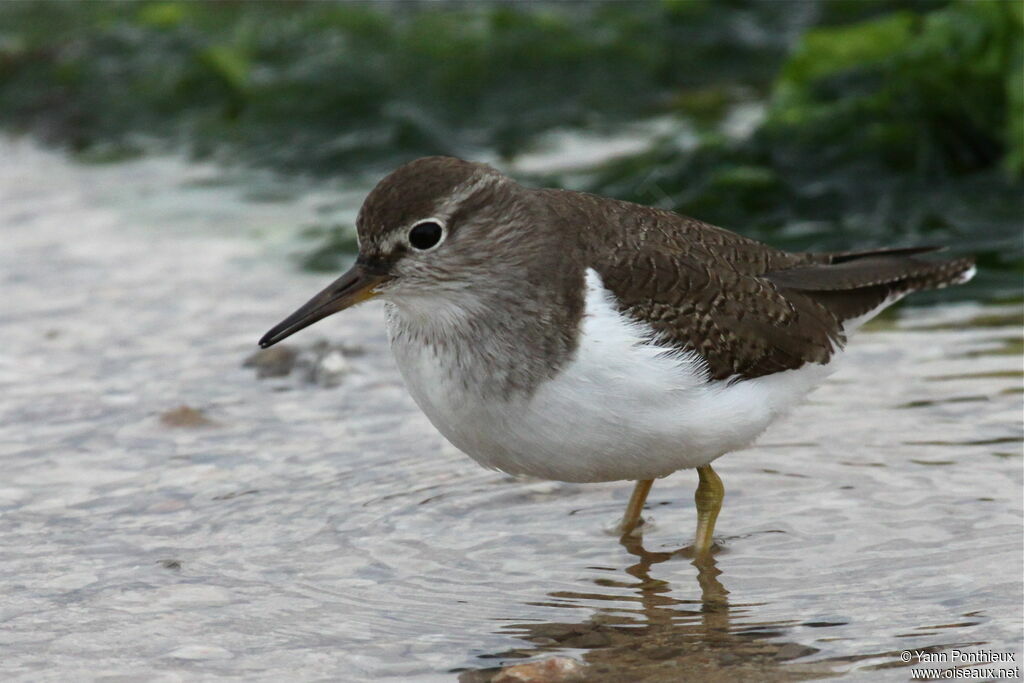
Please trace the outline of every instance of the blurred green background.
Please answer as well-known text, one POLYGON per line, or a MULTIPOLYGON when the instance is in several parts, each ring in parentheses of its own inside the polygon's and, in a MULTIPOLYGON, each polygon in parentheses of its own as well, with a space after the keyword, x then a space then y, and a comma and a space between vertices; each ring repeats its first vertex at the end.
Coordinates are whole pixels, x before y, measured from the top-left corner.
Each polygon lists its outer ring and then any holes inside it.
MULTIPOLYGON (((529 182, 582 189, 676 210, 794 250, 939 243, 978 256, 982 269, 972 297, 1019 297, 1024 263, 1024 5, 1014 0, 683 0, 658 2, 469 3, 185 2, 7 2, 0 4, 0 125, 66 148, 89 162, 114 162, 144 154, 168 152, 337 180, 380 175, 402 162, 426 154, 447 154, 496 162, 529 182)), ((322 225, 311 231, 306 266, 333 269, 353 243, 351 225, 322 225)))

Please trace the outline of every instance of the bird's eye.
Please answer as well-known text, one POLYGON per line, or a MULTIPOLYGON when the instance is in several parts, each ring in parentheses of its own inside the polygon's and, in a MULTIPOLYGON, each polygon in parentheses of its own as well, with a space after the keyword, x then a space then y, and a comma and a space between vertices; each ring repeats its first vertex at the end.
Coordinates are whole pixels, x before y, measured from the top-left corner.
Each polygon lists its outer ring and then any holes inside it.
POLYGON ((417 250, 427 250, 437 245, 441 240, 444 234, 444 231, 441 225, 435 221, 423 221, 413 226, 410 230, 408 236, 409 243, 417 250))

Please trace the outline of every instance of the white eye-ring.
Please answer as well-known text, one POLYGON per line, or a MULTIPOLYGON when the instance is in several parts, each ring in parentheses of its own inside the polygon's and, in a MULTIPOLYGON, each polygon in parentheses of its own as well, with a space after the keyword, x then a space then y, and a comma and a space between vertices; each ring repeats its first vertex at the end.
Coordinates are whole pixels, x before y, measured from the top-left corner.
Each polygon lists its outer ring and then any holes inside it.
POLYGON ((446 231, 443 224, 440 220, 431 218, 423 220, 417 223, 410 228, 407 238, 410 246, 419 251, 427 251, 434 248, 440 244, 446 235, 446 231))

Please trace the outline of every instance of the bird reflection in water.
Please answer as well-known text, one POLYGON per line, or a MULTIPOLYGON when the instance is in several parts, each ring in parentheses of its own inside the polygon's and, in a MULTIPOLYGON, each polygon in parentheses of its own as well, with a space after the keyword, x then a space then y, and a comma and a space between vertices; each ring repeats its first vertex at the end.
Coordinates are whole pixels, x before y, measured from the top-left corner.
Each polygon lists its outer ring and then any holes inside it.
MULTIPOLYGON (((619 539, 624 548, 636 561, 624 570, 633 580, 600 578, 593 581, 599 587, 613 590, 589 592, 556 591, 548 594, 551 600, 533 605, 586 610, 591 614, 584 621, 517 624, 502 629, 533 645, 484 656, 484 659, 502 659, 507 667, 520 658, 536 658, 569 650, 582 650, 586 681, 659 680, 679 680, 680 675, 697 680, 731 680, 790 681, 814 678, 833 673, 823 665, 788 663, 817 651, 813 648, 780 640, 784 629, 796 622, 753 622, 747 613, 752 605, 731 605, 714 554, 694 559, 689 547, 669 553, 646 550, 641 536, 628 534, 619 539), (680 576, 679 564, 688 560, 695 570, 699 598, 685 599, 674 597, 670 582, 652 576, 652 570, 668 561, 674 575, 680 576), (595 603, 608 605, 591 612, 595 603)), ((463 672, 458 679, 463 683, 482 683, 492 680, 501 669, 487 668, 463 672)))

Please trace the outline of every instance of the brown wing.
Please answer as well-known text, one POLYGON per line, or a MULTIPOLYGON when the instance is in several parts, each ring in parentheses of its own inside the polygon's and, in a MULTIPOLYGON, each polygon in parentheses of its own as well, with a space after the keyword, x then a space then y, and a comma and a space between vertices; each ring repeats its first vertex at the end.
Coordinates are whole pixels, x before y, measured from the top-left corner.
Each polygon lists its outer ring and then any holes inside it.
POLYGON ((645 249, 624 254, 594 266, 627 314, 651 327, 662 342, 698 353, 707 361, 710 379, 734 377, 751 378, 799 367, 809 362, 825 363, 843 339, 840 322, 828 309, 804 294, 783 289, 764 278, 744 272, 729 261, 695 248, 689 252, 645 249))
POLYGON ((620 303, 621 311, 651 327, 662 342, 699 353, 707 362, 710 379, 751 378, 800 367, 807 363, 825 363, 845 341, 842 322, 870 311, 895 295, 955 282, 973 263, 970 259, 932 263, 913 256, 935 248, 916 248, 828 254, 788 253, 708 224, 664 211, 587 196, 581 202, 589 208, 574 218, 588 221, 584 243, 601 246, 588 251, 588 261, 620 303))

